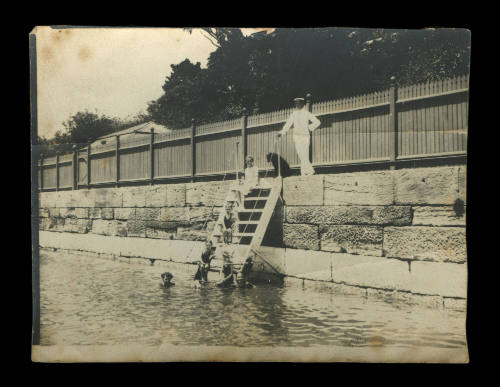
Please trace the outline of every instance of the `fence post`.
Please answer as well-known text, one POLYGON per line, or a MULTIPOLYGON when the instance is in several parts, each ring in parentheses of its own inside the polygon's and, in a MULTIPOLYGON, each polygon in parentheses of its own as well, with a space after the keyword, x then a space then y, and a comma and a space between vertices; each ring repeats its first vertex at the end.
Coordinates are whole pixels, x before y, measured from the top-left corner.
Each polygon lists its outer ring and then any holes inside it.
MULTIPOLYGON (((312 138, 312 132, 309 132, 309 160, 312 164, 313 159, 312 138)), ((309 92, 306 96, 306 107, 309 112, 312 112, 312 97, 310 93, 309 92)))
POLYGON ((116 181, 115 186, 117 187, 119 186, 120 176, 120 152, 119 154, 120 142, 119 135, 116 135, 115 154, 115 159, 116 165, 115 163, 116 177, 116 181))
POLYGON ((194 182, 194 178, 196 173, 196 154, 195 133, 196 127, 195 123, 195 119, 194 118, 190 121, 192 122, 191 129, 191 181, 194 182))
POLYGON ((91 144, 89 141, 87 148, 87 189, 90 189, 91 175, 91 168, 90 164, 91 154, 91 144))
POLYGON ((247 130, 248 116, 248 112, 246 108, 244 108, 243 110, 242 123, 241 121, 242 128, 241 132, 242 140, 242 152, 243 158, 242 156, 243 164, 243 170, 245 167, 245 163, 248 152, 247 151, 247 136, 246 132, 247 130))
POLYGON ((57 152, 56 157, 56 191, 60 190, 59 189, 59 155, 57 152))
POLYGON ((78 182, 77 178, 78 174, 77 167, 78 167, 77 162, 77 152, 76 145, 74 145, 72 146, 73 150, 72 166, 73 174, 73 190, 77 190, 78 188, 78 182))
POLYGON ((390 88, 389 98, 390 106, 389 129, 389 141, 390 163, 390 169, 392 170, 396 169, 397 147, 397 112, 396 108, 397 90, 394 86, 390 88))
POLYGON ((41 155, 40 158, 40 181, 39 185, 40 187, 40 191, 44 190, 43 189, 44 174, 43 173, 44 169, 43 168, 43 155, 41 155))
POLYGON ((154 181, 154 136, 155 138, 154 132, 154 128, 151 128, 150 131, 151 132, 150 139, 150 184, 152 185, 154 181))

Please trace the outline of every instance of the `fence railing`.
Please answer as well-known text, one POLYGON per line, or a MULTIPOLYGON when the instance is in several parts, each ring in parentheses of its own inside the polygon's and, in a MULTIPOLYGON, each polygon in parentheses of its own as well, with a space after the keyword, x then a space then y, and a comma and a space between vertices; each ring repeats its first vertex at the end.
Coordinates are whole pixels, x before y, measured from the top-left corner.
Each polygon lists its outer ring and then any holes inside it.
MULTIPOLYGON (((201 177, 242 171, 246 155, 252 154, 258 167, 264 169, 272 167, 265 157, 270 152, 279 152, 292 168, 300 166, 292 136, 286 135, 277 143, 277 134, 293 109, 285 109, 277 111, 252 115, 243 114, 242 118, 196 126, 194 119, 191 127, 168 133, 143 132, 140 138, 122 139, 118 136, 108 138, 105 144, 93 144, 69 154, 39 160, 39 180, 41 190, 73 189, 109 184, 138 182, 153 183, 158 180, 201 177)), ((311 161, 315 167, 385 162, 393 166, 400 160, 417 159, 461 155, 466 155, 468 122, 468 75, 454 78, 390 89, 348 98, 312 103, 309 94, 307 101, 308 109, 320 119, 322 125, 311 134, 311 161)))

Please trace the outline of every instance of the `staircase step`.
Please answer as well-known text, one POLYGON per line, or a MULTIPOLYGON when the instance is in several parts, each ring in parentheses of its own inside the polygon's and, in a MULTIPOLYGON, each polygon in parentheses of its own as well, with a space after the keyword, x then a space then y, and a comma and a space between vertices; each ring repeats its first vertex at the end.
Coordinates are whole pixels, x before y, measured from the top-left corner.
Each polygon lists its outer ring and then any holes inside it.
POLYGON ((267 197, 270 195, 271 189, 267 188, 265 189, 253 189, 249 194, 245 195, 245 198, 254 197, 267 197))

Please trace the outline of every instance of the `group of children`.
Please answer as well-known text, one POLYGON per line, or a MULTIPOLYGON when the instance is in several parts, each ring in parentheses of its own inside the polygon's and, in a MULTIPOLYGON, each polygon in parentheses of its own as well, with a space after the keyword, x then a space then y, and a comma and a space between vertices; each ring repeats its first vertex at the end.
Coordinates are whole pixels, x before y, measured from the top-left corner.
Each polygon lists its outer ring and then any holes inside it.
MULTIPOLYGON (((238 180, 230 186, 231 196, 226 204, 224 216, 222 222, 218 224, 219 230, 219 238, 218 242, 221 248, 232 243, 233 239, 233 228, 236 222, 234 212, 234 207, 242 207, 244 197, 255 187, 259 185, 259 180, 258 169, 255 165, 253 156, 246 157, 246 167, 244 173, 244 180, 238 180)), ((220 272, 220 279, 216 286, 225 287, 237 286, 244 287, 248 287, 253 286, 247 281, 247 277, 253 265, 253 257, 249 256, 239 270, 234 270, 234 265, 231 261, 231 254, 228 250, 224 250, 222 254, 223 263, 220 272)), ((207 281, 207 276, 210 266, 210 261, 215 258, 213 242, 210 240, 206 242, 204 251, 202 253, 194 279, 198 281, 207 281)))
MULTIPOLYGON (((253 256, 248 256, 245 262, 239 270, 235 270, 234 265, 231 260, 231 255, 227 250, 222 253, 223 261, 219 274, 220 278, 216 285, 220 287, 232 287, 236 286, 241 287, 250 287, 254 286, 250 284, 247 279, 250 271, 253 265, 253 256)), ((215 257, 213 244, 210 240, 205 243, 205 248, 202 253, 198 265, 197 270, 194 276, 194 281, 208 282, 208 273, 210 269, 211 262, 215 257)))
MULTIPOLYGON (((254 164, 254 160, 253 156, 248 156, 246 160, 246 167, 244 173, 244 180, 238 180, 230 186, 231 195, 225 208, 225 213, 222 222, 218 224, 219 228, 218 241, 218 247, 224 249, 224 246, 232 244, 233 228, 235 224, 234 208, 243 206, 243 199, 253 188, 259 185, 259 180, 258 169, 254 164)), ((219 273, 220 278, 216 286, 223 287, 253 287, 247 280, 248 275, 253 265, 253 256, 248 256, 242 266, 239 270, 235 270, 234 265, 231 260, 232 254, 227 250, 223 250, 222 257, 222 265, 219 273)), ((208 273, 210 269, 211 262, 215 257, 215 246, 210 238, 205 244, 205 248, 201 254, 194 277, 194 281, 204 282, 208 282, 208 273)), ((172 281, 173 276, 169 273, 163 273, 162 278, 164 286, 168 287, 174 285, 172 281)))

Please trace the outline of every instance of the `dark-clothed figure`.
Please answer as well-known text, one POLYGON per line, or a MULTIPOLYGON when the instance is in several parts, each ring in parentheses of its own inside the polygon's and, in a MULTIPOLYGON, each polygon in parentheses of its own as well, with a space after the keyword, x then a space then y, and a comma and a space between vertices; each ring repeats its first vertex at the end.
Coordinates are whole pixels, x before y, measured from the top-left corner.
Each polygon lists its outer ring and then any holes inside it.
POLYGON ((224 252, 223 255, 223 264, 221 268, 220 275, 221 279, 220 280, 217 284, 218 287, 229 287, 234 286, 234 276, 233 265, 230 260, 230 255, 228 252, 224 252))
POLYGON ((232 229, 234 222, 234 220, 232 212, 230 208, 226 208, 226 212, 224 216, 224 224, 223 239, 224 243, 229 244, 233 243, 232 242, 232 229))
POLYGON ((161 278, 165 287, 170 287, 176 285, 174 284, 176 283, 172 282, 173 276, 170 272, 165 272, 161 274, 161 278))
POLYGON ((271 152, 266 155, 266 160, 272 164, 275 171, 276 175, 277 176, 281 175, 284 178, 290 176, 291 176, 291 170, 289 165, 287 161, 276 153, 272 152, 271 152))
POLYGON ((208 282, 208 272, 210 268, 210 263, 214 257, 212 245, 212 241, 206 241, 205 248, 201 255, 197 270, 195 274, 194 279, 200 281, 200 280, 208 282))
POLYGON ((247 279, 253 265, 253 259, 250 255, 246 260, 239 272, 237 274, 237 283, 239 287, 243 287, 250 288, 254 286, 250 283, 249 283, 247 279))

